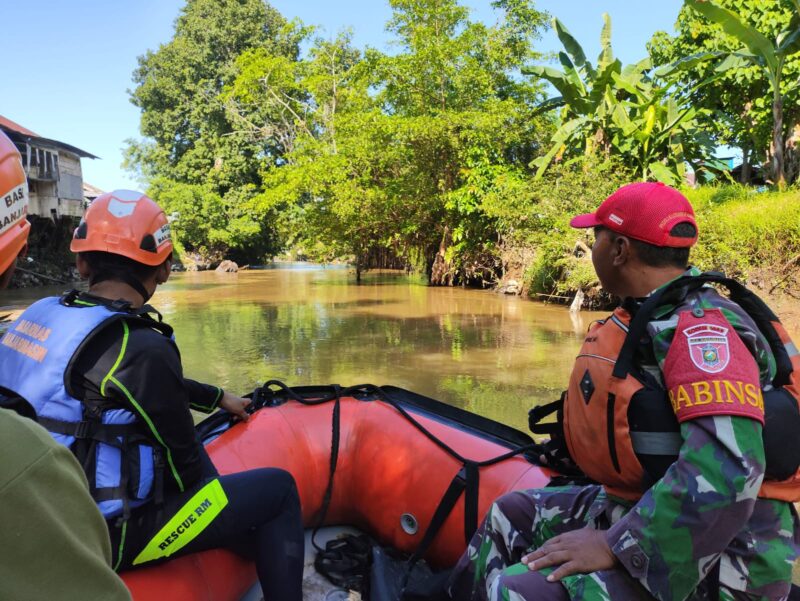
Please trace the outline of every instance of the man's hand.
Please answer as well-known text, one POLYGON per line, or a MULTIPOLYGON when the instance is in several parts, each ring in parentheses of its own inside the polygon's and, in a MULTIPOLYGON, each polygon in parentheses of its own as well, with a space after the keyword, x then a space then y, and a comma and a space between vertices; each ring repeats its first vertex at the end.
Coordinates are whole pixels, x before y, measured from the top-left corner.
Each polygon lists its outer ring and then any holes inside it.
POLYGON ((560 566, 547 576, 548 581, 555 582, 566 576, 578 573, 588 573, 612 568, 619 562, 606 541, 604 532, 588 528, 584 528, 559 535, 549 540, 536 550, 522 558, 522 563, 526 564, 532 571, 556 565, 560 566))
POLYGON ((219 403, 220 407, 238 417, 243 421, 249 421, 249 414, 244 410, 253 402, 249 399, 243 398, 235 396, 225 391, 222 398, 219 403))

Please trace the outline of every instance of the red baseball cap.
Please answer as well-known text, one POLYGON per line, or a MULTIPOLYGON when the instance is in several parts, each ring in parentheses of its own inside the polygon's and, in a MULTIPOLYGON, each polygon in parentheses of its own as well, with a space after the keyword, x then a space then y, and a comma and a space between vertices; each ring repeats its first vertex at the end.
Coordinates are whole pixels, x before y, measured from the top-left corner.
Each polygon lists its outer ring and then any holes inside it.
POLYGON ((638 182, 624 185, 607 198, 603 202, 594 213, 578 215, 569 222, 573 228, 585 228, 601 226, 628 237, 661 247, 691 247, 697 240, 697 234, 692 238, 670 236, 671 229, 679 223, 689 223, 697 229, 694 212, 687 198, 677 190, 662 183, 646 182, 638 182))

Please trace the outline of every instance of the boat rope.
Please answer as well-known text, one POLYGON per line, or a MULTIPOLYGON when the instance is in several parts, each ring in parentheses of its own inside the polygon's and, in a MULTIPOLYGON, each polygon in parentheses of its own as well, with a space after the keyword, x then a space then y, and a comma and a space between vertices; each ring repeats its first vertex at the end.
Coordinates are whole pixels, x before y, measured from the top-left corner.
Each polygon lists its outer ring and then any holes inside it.
MULTIPOLYGON (((340 447, 341 419, 341 398, 350 397, 365 401, 377 400, 388 404, 425 437, 462 466, 443 495, 417 547, 407 560, 402 589, 406 586, 413 568, 425 554, 463 493, 464 497, 464 537, 467 544, 478 527, 478 497, 481 468, 488 467, 522 454, 533 463, 541 464, 539 458, 547 452, 545 444, 534 442, 521 445, 494 457, 479 461, 465 457, 431 432, 384 388, 369 383, 347 387, 331 385, 299 391, 278 380, 269 380, 251 394, 252 402, 247 411, 252 414, 265 407, 274 407, 291 400, 310 407, 334 402, 331 425, 331 448, 328 480, 320 508, 317 513, 311 539, 313 546, 321 555, 327 552, 315 540, 319 529, 324 525, 332 497, 340 447)), ((221 412, 197 426, 201 436, 205 441, 236 422, 234 417, 221 412)))
POLYGON ((329 465, 329 477, 320 510, 318 514, 317 523, 312 533, 311 540, 312 544, 318 552, 322 552, 323 550, 316 541, 316 536, 319 530, 323 525, 329 508, 333 492, 334 478, 338 462, 340 442, 340 402, 341 398, 339 385, 335 385, 336 396, 332 414, 332 432, 331 449, 329 465))
POLYGON ((316 389, 313 397, 303 396, 281 381, 271 379, 253 394, 253 412, 262 407, 280 404, 276 397, 284 397, 305 405, 317 405, 334 402, 332 417, 332 439, 328 482, 311 540, 318 552, 326 552, 315 542, 315 536, 325 520, 332 496, 334 479, 338 458, 340 438, 340 399, 345 396, 364 399, 377 399, 391 406, 418 431, 434 444, 462 465, 443 496, 418 546, 408 559, 401 589, 405 588, 413 568, 425 554, 463 492, 465 501, 464 518, 464 536, 467 544, 478 527, 478 501, 480 470, 524 453, 542 451, 544 446, 534 442, 514 448, 493 458, 479 461, 467 458, 436 436, 408 411, 383 388, 368 383, 344 388, 337 385, 330 385, 328 394, 316 389))

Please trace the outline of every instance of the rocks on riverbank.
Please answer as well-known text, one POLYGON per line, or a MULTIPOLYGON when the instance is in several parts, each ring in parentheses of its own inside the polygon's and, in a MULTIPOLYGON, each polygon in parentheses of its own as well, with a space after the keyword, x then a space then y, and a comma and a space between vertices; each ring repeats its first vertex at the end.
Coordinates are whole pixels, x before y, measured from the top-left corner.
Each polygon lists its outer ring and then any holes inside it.
POLYGON ((523 293, 523 289, 520 283, 515 279, 509 279, 499 283, 495 290, 499 293, 510 295, 519 295, 523 293))
POLYGON ((228 260, 224 260, 216 267, 215 271, 218 273, 235 273, 239 271, 239 266, 234 261, 228 260))
POLYGON ((13 288, 28 288, 40 286, 61 284, 68 286, 80 281, 80 277, 75 266, 71 265, 66 266, 59 262, 54 262, 32 257, 28 257, 18 260, 17 268, 8 287, 13 288))
POLYGON ((235 261, 218 258, 208 258, 195 253, 186 253, 181 256, 180 260, 175 262, 172 270, 177 272, 181 271, 194 272, 212 270, 222 273, 234 273, 244 269, 248 269, 249 265, 239 266, 235 261))

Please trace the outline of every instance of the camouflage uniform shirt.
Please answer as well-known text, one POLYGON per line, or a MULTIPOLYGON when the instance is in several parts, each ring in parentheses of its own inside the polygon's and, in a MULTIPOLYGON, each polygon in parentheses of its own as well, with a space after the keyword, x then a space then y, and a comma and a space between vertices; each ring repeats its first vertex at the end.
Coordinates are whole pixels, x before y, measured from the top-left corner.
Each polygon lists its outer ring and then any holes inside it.
MULTIPOLYGON (((706 416, 683 422, 680 427, 683 443, 678 459, 661 479, 608 531, 607 539, 624 568, 659 600, 686 599, 719 558, 719 581, 726 589, 750 593, 746 598, 778 599, 786 595, 786 583, 791 579, 791 565, 798 552, 798 522, 793 506, 784 502, 757 498, 764 472, 764 453, 760 422, 737 416, 706 416)), ((663 371, 665 359, 672 343, 680 312, 688 310, 718 308, 754 356, 759 369, 762 387, 769 387, 775 372, 775 362, 767 342, 750 317, 736 304, 720 295, 709 286, 689 295, 679 307, 665 306, 656 311, 648 329, 652 345, 652 364, 642 366, 662 383, 671 376, 663 371)), ((693 269, 689 273, 696 276, 699 272, 693 269)))
MULTIPOLYGON (((630 601, 655 598, 661 601, 696 600, 782 600, 788 595, 792 564, 800 549, 798 518, 791 503, 758 498, 765 467, 761 422, 748 417, 716 414, 687 419, 680 424, 682 443, 678 458, 652 487, 635 503, 609 496, 601 486, 551 488, 513 492, 497 500, 454 571, 450 589, 454 597, 514 601, 548 601, 553 599, 630 601), (559 586, 544 582, 543 575, 551 571, 531 572, 519 562, 522 555, 560 533, 583 527, 605 530, 608 543, 621 565, 609 571, 567 576, 559 586)), ((643 344, 638 364, 668 390, 671 379, 680 376, 664 370, 681 313, 698 309, 719 309, 756 361, 762 387, 768 388, 775 374, 775 361, 768 344, 750 317, 736 304, 717 293, 711 286, 690 293, 680 305, 657 308, 648 327, 649 344, 643 344)), ((744 362, 753 369, 751 358, 738 356, 730 359, 744 362)), ((698 275, 693 268, 687 274, 698 275)))

